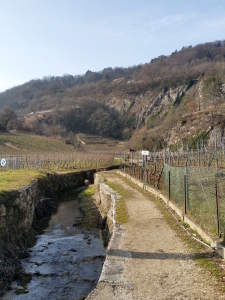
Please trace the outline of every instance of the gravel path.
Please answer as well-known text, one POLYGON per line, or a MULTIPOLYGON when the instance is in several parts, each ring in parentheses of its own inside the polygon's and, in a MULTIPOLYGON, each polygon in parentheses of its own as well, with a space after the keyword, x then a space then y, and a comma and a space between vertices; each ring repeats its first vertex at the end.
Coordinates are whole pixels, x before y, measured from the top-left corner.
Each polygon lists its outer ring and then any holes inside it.
POLYGON ((104 176, 109 181, 117 182, 125 189, 130 192, 130 196, 125 199, 129 214, 129 221, 122 225, 122 233, 120 241, 116 248, 109 251, 108 255, 109 263, 113 268, 107 276, 107 260, 106 263, 105 277, 103 276, 94 291, 88 296, 88 300, 114 299, 127 300, 139 299, 166 300, 193 300, 214 300, 225 299, 225 295, 217 289, 215 279, 205 272, 196 265, 192 254, 186 246, 164 220, 162 215, 153 202, 151 202, 149 196, 145 196, 137 190, 129 186, 125 180, 113 172, 104 172, 104 176))

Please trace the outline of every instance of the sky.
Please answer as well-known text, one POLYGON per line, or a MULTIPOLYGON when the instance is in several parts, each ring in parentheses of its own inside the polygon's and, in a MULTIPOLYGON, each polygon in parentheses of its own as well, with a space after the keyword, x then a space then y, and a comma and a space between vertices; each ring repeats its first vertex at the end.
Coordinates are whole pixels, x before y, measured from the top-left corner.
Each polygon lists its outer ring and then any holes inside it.
POLYGON ((190 45, 194 46, 202 43, 225 39, 225 0, 219 0, 108 0, 0 0, 0 92, 31 80, 48 76, 63 76, 64 74, 79 75, 85 74, 87 70, 97 72, 109 67, 127 67, 147 63, 152 59, 161 55, 169 55, 174 51, 190 45))

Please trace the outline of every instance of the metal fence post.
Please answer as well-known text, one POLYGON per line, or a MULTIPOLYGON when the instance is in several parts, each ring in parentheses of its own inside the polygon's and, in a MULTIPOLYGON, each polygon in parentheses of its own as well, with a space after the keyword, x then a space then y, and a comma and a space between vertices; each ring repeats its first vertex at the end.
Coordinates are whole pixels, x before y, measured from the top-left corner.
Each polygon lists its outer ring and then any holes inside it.
POLYGON ((186 175, 184 175, 184 214, 188 213, 187 212, 187 194, 186 183, 187 185, 186 179, 186 175))
POLYGON ((166 162, 166 149, 164 149, 163 152, 163 164, 167 163, 166 162))
POLYGON ((186 169, 186 177, 185 181, 186 197, 186 209, 190 208, 189 207, 189 177, 190 169, 189 171, 190 163, 190 157, 189 148, 187 144, 187 154, 186 169))
POLYGON ((143 156, 144 162, 144 186, 143 187, 145 191, 146 189, 146 174, 147 176, 146 171, 146 156, 145 155, 143 156))
POLYGON ((171 165, 171 156, 170 147, 168 151, 169 151, 169 165, 171 165))
POLYGON ((120 150, 120 170, 122 167, 122 152, 120 150))
POLYGON ((200 151, 198 143, 197 144, 198 158, 198 168, 200 168, 200 151))
POLYGON ((169 187, 168 185, 169 191, 169 202, 171 198, 171 174, 169 170, 168 172, 168 183, 169 187))
POLYGON ((225 151, 224 142, 224 137, 222 137, 222 142, 221 140, 222 144, 222 153, 224 154, 225 153, 224 149, 225 151))
POLYGON ((131 166, 133 166, 133 151, 131 151, 131 166))
POLYGON ((218 237, 222 236, 221 235, 220 224, 220 217, 219 202, 218 188, 218 184, 216 182, 215 186, 216 192, 216 202, 217 218, 217 227, 218 237))
POLYGON ((214 151, 215 155, 215 159, 216 167, 216 171, 218 171, 218 163, 217 150, 217 135, 215 138, 215 151, 214 149, 215 153, 214 151))

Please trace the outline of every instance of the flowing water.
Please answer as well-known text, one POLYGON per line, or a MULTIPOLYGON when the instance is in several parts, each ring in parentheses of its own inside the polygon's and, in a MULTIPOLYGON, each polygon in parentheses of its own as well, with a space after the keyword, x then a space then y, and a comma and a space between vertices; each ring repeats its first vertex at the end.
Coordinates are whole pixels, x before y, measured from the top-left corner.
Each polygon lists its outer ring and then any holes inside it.
POLYGON ((26 299, 39 300, 45 299, 52 300, 72 300, 85 299, 90 291, 95 287, 101 273, 102 267, 105 257, 105 250, 101 239, 99 235, 98 231, 79 229, 73 225, 76 218, 78 219, 82 218, 79 209, 79 205, 76 192, 68 192, 64 195, 64 199, 59 205, 56 213, 51 216, 49 223, 43 234, 39 235, 35 246, 29 249, 29 257, 22 260, 22 265, 26 272, 32 274, 32 281, 27 285, 27 292, 19 295, 15 294, 16 289, 18 293, 22 289, 15 281, 12 285, 12 291, 3 297, 4 300, 28 300, 26 299))

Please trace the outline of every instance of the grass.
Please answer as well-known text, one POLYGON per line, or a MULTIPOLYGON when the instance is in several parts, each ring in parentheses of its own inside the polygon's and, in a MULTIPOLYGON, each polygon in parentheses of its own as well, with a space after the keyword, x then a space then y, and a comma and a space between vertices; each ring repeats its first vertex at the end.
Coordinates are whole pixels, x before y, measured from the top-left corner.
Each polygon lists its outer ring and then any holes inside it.
MULTIPOLYGON (((46 172, 44 171, 32 170, 26 169, 22 169, 24 170, 9 170, 0 172, 0 193, 5 192, 19 190, 30 184, 36 179, 38 179, 46 176, 46 172)), ((97 187, 93 185, 89 187, 80 193, 80 194, 84 201, 92 197, 96 193, 97 189, 97 187)), ((58 174, 63 174, 67 173, 72 170, 64 169, 63 168, 59 170, 58 174)), ((54 169, 49 171, 50 173, 55 171, 54 169)), ((78 170, 76 169, 76 171, 80 171, 78 170)))
POLYGON ((33 171, 25 170, 27 171, 21 170, 13 170, 15 171, 10 171, 0 172, 0 193, 2 192, 15 190, 19 190, 26 186, 30 184, 36 179, 45 176, 45 174, 41 172, 37 171, 33 171))
POLYGON ((120 158, 114 158, 114 164, 116 165, 120 165, 120 162, 121 164, 120 158))
POLYGON ((92 185, 83 190, 79 195, 80 209, 83 214, 83 219, 79 222, 77 224, 82 227, 86 229, 100 228, 101 226, 100 214, 95 204, 94 205, 93 197, 97 191, 97 187, 96 185, 92 185))
POLYGON ((129 197, 129 192, 124 189, 118 184, 105 180, 105 183, 118 193, 121 197, 118 198, 116 204, 116 220, 120 223, 124 223, 128 222, 129 218, 129 216, 125 200, 126 197, 129 197))
POLYGON ((82 199, 83 200, 85 201, 86 200, 94 196, 94 195, 97 191, 97 186, 93 185, 91 186, 90 186, 86 189, 85 189, 79 194, 82 199))

